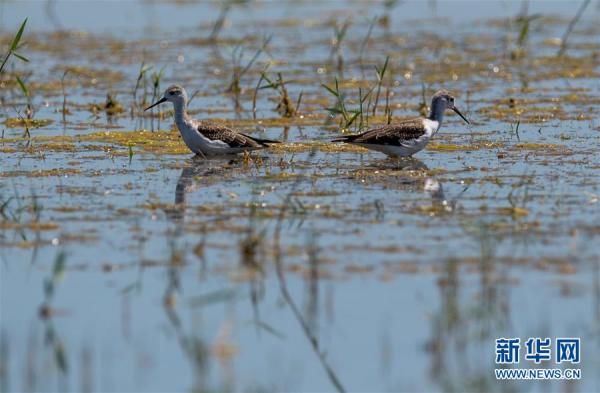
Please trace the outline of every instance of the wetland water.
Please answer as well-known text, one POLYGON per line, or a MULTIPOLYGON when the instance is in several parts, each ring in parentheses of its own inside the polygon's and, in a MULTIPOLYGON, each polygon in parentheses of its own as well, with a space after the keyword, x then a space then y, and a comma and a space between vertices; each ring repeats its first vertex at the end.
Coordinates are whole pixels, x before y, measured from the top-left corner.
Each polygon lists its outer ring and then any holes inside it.
POLYGON ((405 2, 386 8, 378 2, 252 2, 224 11, 218 3, 128 1, 124 2, 0 2, 0 47, 4 53, 23 19, 28 18, 20 52, 30 58, 27 64, 12 57, 0 78, 0 307, 0 391, 444 391, 600 391, 600 256, 599 235, 600 31, 598 3, 592 1, 570 33, 565 51, 559 58, 560 40, 579 6, 573 2, 530 2, 525 15, 521 2, 405 2), (348 110, 356 110, 363 95, 377 84, 376 66, 381 70, 387 55, 390 61, 382 80, 377 110, 373 116, 376 87, 363 105, 372 104, 348 129, 386 123, 389 111, 395 119, 419 115, 425 89, 426 104, 438 88, 450 89, 471 126, 449 112, 433 142, 410 163, 401 163, 360 148, 327 143, 340 134, 340 116, 329 116, 337 101, 321 84, 333 87, 337 78, 348 110), (180 83, 194 96, 189 107, 193 117, 215 119, 257 137, 283 140, 284 144, 237 159, 194 160, 173 127, 170 105, 145 114, 143 110, 171 83, 180 83), (581 337, 581 381, 498 381, 494 378, 496 337, 581 337), (275 84, 280 73, 296 115, 285 118, 281 87, 255 89, 266 67, 266 77, 275 84), (16 75, 26 84, 29 100, 16 80, 16 75), (220 15, 226 15, 221 29, 213 28, 220 15))

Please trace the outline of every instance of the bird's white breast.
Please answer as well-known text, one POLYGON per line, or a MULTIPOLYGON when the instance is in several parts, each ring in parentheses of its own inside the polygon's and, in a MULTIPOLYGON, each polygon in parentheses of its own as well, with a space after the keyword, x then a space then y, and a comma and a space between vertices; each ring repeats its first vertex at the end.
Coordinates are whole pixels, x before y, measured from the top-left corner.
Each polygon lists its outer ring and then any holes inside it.
POLYGON ((423 125, 425 129, 425 136, 427 136, 427 138, 431 138, 432 136, 436 134, 440 127, 440 123, 438 121, 427 119, 423 119, 423 125))

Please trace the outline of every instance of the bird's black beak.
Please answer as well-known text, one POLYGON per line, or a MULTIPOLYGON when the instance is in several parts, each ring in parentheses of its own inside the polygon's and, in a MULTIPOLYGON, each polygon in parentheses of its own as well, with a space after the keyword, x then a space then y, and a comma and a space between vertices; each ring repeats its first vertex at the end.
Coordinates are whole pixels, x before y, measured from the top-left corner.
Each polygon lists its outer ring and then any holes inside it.
POLYGON ((464 115, 454 106, 453 105, 452 109, 455 113, 459 115, 467 124, 471 124, 470 123, 464 115))
POLYGON ((168 100, 164 97, 161 98, 161 99, 156 102, 145 109, 144 111, 146 111, 168 100))

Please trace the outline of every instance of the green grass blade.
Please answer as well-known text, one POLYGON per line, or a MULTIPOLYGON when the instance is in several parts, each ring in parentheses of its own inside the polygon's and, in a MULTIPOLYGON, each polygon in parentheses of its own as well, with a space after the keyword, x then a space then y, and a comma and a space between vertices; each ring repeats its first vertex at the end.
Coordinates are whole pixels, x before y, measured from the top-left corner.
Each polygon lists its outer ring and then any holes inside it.
POLYGON ((345 128, 347 128, 351 126, 356 119, 361 113, 360 111, 356 111, 352 117, 347 121, 345 128))
POLYGON ((331 113, 339 114, 343 114, 343 111, 339 110, 341 109, 330 107, 332 108, 326 108, 327 111, 331 113))
POLYGON ((16 79, 21 89, 27 98, 28 96, 29 98, 29 92, 26 86, 22 80, 21 80, 19 76, 16 76, 16 79))
POLYGON ((25 62, 29 62, 29 59, 18 53, 14 52, 12 52, 12 55, 16 57, 22 61, 25 62))
POLYGON ((10 51, 13 52, 17 47, 19 43, 25 27, 27 22, 28 18, 26 18, 21 25, 11 45, 10 51))
POLYGON ((333 96, 338 97, 339 97, 339 96, 338 92, 335 91, 331 88, 324 84, 322 84, 322 88, 323 87, 333 95, 333 96))

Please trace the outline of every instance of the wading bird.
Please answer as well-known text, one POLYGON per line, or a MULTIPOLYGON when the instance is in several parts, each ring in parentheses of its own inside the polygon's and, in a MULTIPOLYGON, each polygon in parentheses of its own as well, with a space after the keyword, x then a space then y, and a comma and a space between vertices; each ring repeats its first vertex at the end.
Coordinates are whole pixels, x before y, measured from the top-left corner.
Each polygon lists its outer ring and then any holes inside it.
POLYGON ((191 151, 203 157, 210 156, 228 155, 266 148, 269 144, 280 143, 279 141, 255 138, 235 131, 225 126, 205 121, 194 120, 187 113, 187 107, 188 97, 184 88, 177 85, 172 85, 167 89, 159 100, 144 110, 146 111, 158 105, 167 101, 173 103, 174 109, 174 119, 184 142, 191 151))
POLYGON ((370 130, 360 134, 341 137, 334 140, 331 142, 343 142, 357 145, 369 149, 381 152, 390 156, 403 157, 411 156, 424 148, 432 137, 440 129, 442 122, 445 110, 450 109, 457 113, 467 124, 471 124, 469 122, 455 106, 455 98, 445 90, 441 90, 433 95, 431 106, 431 111, 429 117, 412 119, 406 120, 395 124, 391 124, 370 130))

